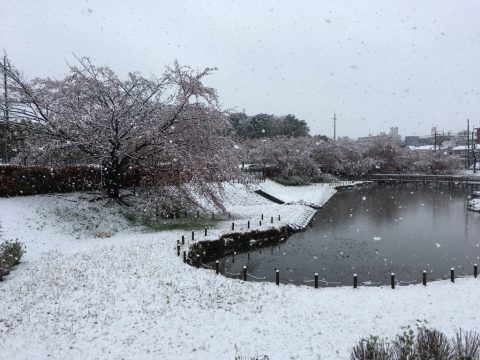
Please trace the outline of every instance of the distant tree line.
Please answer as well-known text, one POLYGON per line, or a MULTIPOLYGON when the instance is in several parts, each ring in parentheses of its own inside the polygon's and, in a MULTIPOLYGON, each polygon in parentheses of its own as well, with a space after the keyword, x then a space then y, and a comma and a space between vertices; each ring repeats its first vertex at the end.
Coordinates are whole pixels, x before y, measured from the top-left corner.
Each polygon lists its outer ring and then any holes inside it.
POLYGON ((405 173, 450 174, 458 172, 462 165, 462 160, 456 156, 440 151, 415 151, 401 146, 387 137, 378 139, 370 144, 361 144, 349 139, 341 139, 334 141, 321 136, 292 138, 283 136, 261 139, 249 139, 242 142, 238 150, 240 159, 244 163, 267 169, 267 172, 280 182, 291 184, 305 184, 311 182, 326 181, 332 176, 358 178, 370 173, 405 173))
POLYGON ((229 120, 232 127, 232 132, 233 136, 239 139, 255 139, 279 136, 292 137, 303 137, 309 135, 309 128, 306 121, 298 119, 295 115, 290 114, 283 116, 270 115, 261 113, 253 116, 249 116, 244 113, 233 113, 229 115, 229 120))

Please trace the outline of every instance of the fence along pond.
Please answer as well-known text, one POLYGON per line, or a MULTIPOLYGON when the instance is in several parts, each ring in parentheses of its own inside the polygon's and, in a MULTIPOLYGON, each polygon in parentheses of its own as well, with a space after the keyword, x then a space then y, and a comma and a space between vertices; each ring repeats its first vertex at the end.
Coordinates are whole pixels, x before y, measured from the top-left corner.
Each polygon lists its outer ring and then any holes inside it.
MULTIPOLYGON (((480 263, 480 214, 466 210, 466 193, 457 189, 432 186, 411 187, 397 186, 375 186, 367 188, 337 193, 312 219, 312 225, 303 232, 293 234, 286 241, 262 248, 226 256, 219 259, 218 268, 223 275, 243 279, 246 265, 247 280, 280 282, 301 285, 337 286, 344 285, 352 286, 354 281, 353 274, 357 274, 358 286, 391 285, 393 272, 393 286, 420 283, 424 280, 451 279, 454 268, 454 278, 473 274, 475 264, 480 263)), ((210 262, 204 266, 215 269, 215 262, 210 262)))

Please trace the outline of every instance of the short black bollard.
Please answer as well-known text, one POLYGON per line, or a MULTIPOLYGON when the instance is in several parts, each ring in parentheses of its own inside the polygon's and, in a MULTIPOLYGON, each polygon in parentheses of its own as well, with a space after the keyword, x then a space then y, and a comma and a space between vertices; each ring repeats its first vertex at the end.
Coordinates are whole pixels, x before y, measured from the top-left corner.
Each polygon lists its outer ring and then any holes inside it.
POLYGON ((243 266, 243 280, 246 281, 247 281, 247 267, 245 266, 243 266))
POLYGON ((391 288, 394 289, 395 289, 395 277, 394 273, 391 273, 391 288))
POLYGON ((262 226, 262 221, 260 219, 259 224, 259 226, 262 226))
POLYGON ((205 227, 204 231, 205 229, 205 236, 207 236, 207 227, 205 227))
POLYGON ((250 229, 250 221, 248 220, 247 224, 247 228, 250 229))
POLYGON ((196 267, 199 268, 200 266, 200 261, 201 263, 200 259, 200 255, 197 254, 196 257, 196 267))
POLYGON ((232 263, 234 263, 235 262, 235 258, 236 252, 234 252, 232 258, 232 263))
POLYGON ((250 260, 250 252, 248 252, 247 255, 247 259, 250 260))
POLYGON ((425 269, 422 274, 422 282, 425 287, 427 284, 427 273, 425 269))
POLYGON ((232 222, 232 230, 233 232, 235 227, 234 222, 232 222))
POLYGON ((228 217, 230 220, 231 216, 230 211, 228 214, 228 217))
POLYGON ((182 245, 186 244, 185 243, 185 238, 183 234, 182 236, 182 245))
POLYGON ((194 240, 194 232, 193 230, 191 236, 192 240, 194 240))
POLYGON ((214 213, 212 211, 212 219, 214 219, 214 213))
POLYGON ((219 262, 220 261, 216 260, 215 265, 215 271, 218 276, 219 273, 219 262))
POLYGON ((178 243, 177 248, 177 256, 180 256, 180 246, 178 243))
POLYGON ((264 218, 263 212, 261 215, 261 220, 265 219, 264 218))
POLYGON ((355 290, 357 288, 358 280, 357 274, 354 274, 353 286, 355 290))
POLYGON ((454 272, 454 268, 451 268, 450 271, 450 279, 452 283, 455 281, 454 272))
POLYGON ((273 224, 273 217, 271 217, 271 224, 273 224))
POLYGON ((276 285, 279 285, 279 271, 277 268, 276 273, 276 285))
POLYGON ((315 278, 315 288, 318 288, 318 273, 316 273, 314 274, 315 278))
POLYGON ((197 218, 199 218, 199 211, 197 211, 197 218))
POLYGON ((477 264, 474 264, 474 278, 477 278, 478 274, 478 268, 477 264))
POLYGON ((183 251, 183 262, 186 263, 187 262, 186 251, 183 251))
POLYGON ((184 217, 187 218, 187 212, 185 210, 184 215, 184 217))
POLYGON ((278 215, 278 221, 281 221, 281 217, 282 216, 278 215))

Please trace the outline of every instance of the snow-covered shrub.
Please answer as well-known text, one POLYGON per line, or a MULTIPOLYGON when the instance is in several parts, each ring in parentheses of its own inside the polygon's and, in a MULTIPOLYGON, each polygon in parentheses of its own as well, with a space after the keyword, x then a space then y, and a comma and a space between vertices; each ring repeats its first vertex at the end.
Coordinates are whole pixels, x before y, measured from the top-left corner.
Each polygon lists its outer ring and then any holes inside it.
POLYGON ((444 334, 438 330, 425 328, 422 324, 416 324, 416 331, 409 326, 391 342, 372 336, 366 339, 362 339, 352 350, 351 355, 351 360, 369 360, 373 359, 380 360, 412 360, 417 359, 424 360, 480 360, 480 334, 474 331, 466 332, 458 330, 454 338, 450 339, 444 334))
POLYGON ((455 359, 468 360, 476 360, 480 359, 480 333, 472 331, 470 332, 463 332, 460 328, 456 333, 455 339, 453 341, 453 345, 454 349, 455 359))
POLYGON ((377 337, 371 336, 369 338, 360 340, 359 342, 352 350, 350 358, 352 360, 384 360, 391 359, 391 351, 389 343, 386 341, 377 337))
POLYGON ((425 359, 448 360, 453 359, 453 349, 449 339, 446 335, 441 332, 437 330, 425 329, 421 329, 418 334, 416 340, 416 347, 415 345, 417 356, 421 359, 425 359))
POLYGON ((23 245, 17 240, 13 241, 6 241, 0 244, 0 279, 4 275, 8 274, 11 268, 12 268, 19 263, 24 251, 23 245))

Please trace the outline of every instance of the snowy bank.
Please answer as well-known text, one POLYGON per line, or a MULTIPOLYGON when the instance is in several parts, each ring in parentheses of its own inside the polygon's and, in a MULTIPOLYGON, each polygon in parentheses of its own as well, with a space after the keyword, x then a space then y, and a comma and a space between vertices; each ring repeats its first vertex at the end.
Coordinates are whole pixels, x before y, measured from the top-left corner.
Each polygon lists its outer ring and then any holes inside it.
POLYGON ((468 203, 468 208, 471 210, 480 212, 480 199, 478 198, 477 198, 470 200, 468 203))
MULTIPOLYGON (((458 279, 454 284, 441 281, 422 285, 399 287, 394 290, 385 287, 335 288, 316 289, 312 287, 245 282, 214 275, 214 271, 186 266, 174 249, 178 238, 190 234, 181 230, 146 234, 141 227, 133 228, 119 215, 117 206, 102 208, 99 203, 80 202, 78 194, 59 196, 35 196, 0 200, 0 225, 4 239, 17 238, 28 245, 24 260, 0 286, 0 354, 7 359, 44 359, 49 358, 88 359, 92 358, 125 359, 196 359, 229 358, 267 355, 272 359, 347 359, 352 346, 361 338, 371 334, 393 338, 403 327, 422 319, 450 336, 460 326, 466 330, 477 329, 479 318, 471 300, 480 297, 480 279, 458 279)), ((281 220, 261 226, 276 228, 289 224, 290 219, 298 224, 314 210, 302 205, 276 205, 252 193, 247 187, 229 185, 225 192, 227 206, 235 222, 281 213, 281 220)), ((231 220, 218 223, 206 238, 213 240, 230 231, 231 220)))
POLYGON ((328 184, 315 184, 303 186, 284 186, 276 182, 267 179, 265 182, 259 184, 259 188, 269 194, 281 200, 287 204, 299 204, 317 207, 321 207, 336 193, 335 186, 328 184))

